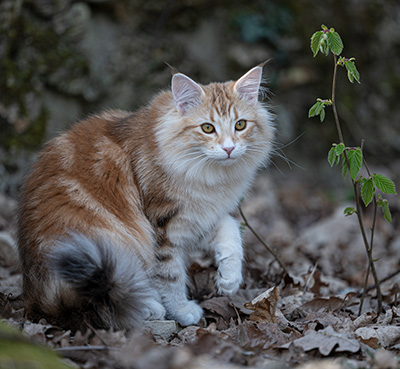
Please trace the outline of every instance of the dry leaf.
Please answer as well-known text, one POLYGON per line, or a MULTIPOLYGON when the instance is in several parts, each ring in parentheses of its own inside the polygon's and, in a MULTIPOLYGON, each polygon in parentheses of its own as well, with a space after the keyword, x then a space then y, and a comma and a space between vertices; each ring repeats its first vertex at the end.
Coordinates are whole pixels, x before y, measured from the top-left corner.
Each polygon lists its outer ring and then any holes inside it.
POLYGON ((355 331, 355 335, 364 341, 370 340, 372 338, 376 339, 381 346, 385 347, 389 347, 399 342, 400 340, 400 327, 396 326, 374 326, 370 327, 363 327, 359 328, 355 331))
POLYGON ((275 286, 269 289, 255 298, 250 302, 244 304, 244 307, 254 312, 250 314, 250 319, 254 321, 263 321, 273 323, 277 323, 278 319, 276 314, 277 312, 276 306, 279 299, 279 288, 275 286))
POLYGON ((234 308, 231 306, 229 297, 224 296, 214 297, 201 303, 201 307, 206 310, 210 311, 222 317, 226 321, 224 322, 229 322, 231 318, 237 317, 237 314, 234 308))
POLYGON ((306 352, 311 350, 318 349, 321 354, 325 356, 329 355, 332 351, 339 352, 349 352, 356 353, 360 348, 360 344, 356 339, 350 338, 345 334, 334 331, 332 327, 330 326, 320 331, 307 331, 303 337, 299 338, 288 344, 281 346, 283 348, 289 348, 290 344, 302 348, 306 352))

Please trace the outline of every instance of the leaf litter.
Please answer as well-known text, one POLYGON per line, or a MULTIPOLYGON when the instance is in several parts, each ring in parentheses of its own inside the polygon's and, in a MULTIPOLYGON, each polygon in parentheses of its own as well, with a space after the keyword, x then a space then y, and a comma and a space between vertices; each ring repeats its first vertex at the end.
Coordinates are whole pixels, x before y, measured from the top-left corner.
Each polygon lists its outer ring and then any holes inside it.
POLYGON ((210 257, 199 257, 190 269, 191 297, 198 300, 204 311, 204 317, 197 326, 182 327, 174 322, 150 322, 132 332, 96 330, 90 326, 85 332, 71 332, 68 326, 56 327, 43 320, 32 322, 26 318, 20 289, 21 275, 15 260, 15 238, 11 230, 15 213, 14 201, 1 194, 0 199, 11 212, 0 228, 6 256, 0 262, 0 314, 3 322, 15 327, 34 344, 44 345, 57 352, 71 368, 141 368, 179 369, 221 368, 312 369, 316 368, 329 369, 353 368, 391 369, 400 368, 400 309, 398 303, 400 276, 396 272, 400 267, 400 260, 397 256, 400 249, 400 224, 395 222, 400 210, 400 203, 392 202, 393 228, 378 220, 376 236, 377 269, 385 271, 383 275, 396 274, 383 284, 385 314, 376 314, 375 290, 371 289, 365 298, 362 314, 358 316, 361 289, 366 268, 366 261, 356 228, 342 214, 345 203, 336 208, 322 193, 314 191, 312 203, 302 201, 309 188, 296 182, 296 191, 290 182, 275 186, 267 176, 260 176, 256 182, 253 193, 243 205, 242 209, 259 235, 276 249, 290 274, 284 274, 251 233, 245 230, 246 252, 243 287, 233 296, 217 296, 213 283, 217 268, 210 257), (275 211, 272 217, 269 212, 272 207, 275 211))

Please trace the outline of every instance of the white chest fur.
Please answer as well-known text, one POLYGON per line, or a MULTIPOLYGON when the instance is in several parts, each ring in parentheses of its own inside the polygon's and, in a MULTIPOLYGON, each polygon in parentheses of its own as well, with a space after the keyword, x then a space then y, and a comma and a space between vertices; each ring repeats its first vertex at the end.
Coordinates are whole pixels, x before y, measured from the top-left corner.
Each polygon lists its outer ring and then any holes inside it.
POLYGON ((178 214, 172 219, 167 228, 168 237, 171 242, 176 245, 185 248, 195 249, 200 244, 200 240, 212 238, 214 231, 218 226, 222 219, 228 214, 234 211, 250 184, 253 175, 249 175, 244 178, 242 177, 228 183, 219 183, 212 186, 201 183, 192 183, 189 187, 187 184, 175 201, 180 204, 178 214))

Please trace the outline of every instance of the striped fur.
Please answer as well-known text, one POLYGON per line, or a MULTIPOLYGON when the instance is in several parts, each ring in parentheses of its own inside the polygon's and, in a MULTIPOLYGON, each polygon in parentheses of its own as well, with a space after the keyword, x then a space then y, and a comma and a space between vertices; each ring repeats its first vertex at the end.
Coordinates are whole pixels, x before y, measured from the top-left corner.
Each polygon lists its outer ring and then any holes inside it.
POLYGON ((44 316, 53 321, 63 322, 68 314, 73 314, 77 327, 87 322, 98 327, 130 329, 144 319, 172 318, 185 325, 197 323, 202 314, 201 308, 187 297, 186 285, 187 281, 186 270, 191 250, 202 249, 214 252, 218 268, 216 284, 220 293, 235 293, 241 282, 241 266, 243 254, 239 230, 235 220, 230 216, 249 187, 258 167, 265 163, 271 150, 274 133, 269 113, 257 98, 262 69, 257 66, 236 82, 198 84, 182 74, 173 76, 171 91, 161 92, 145 107, 135 112, 109 111, 82 121, 46 145, 24 186, 21 197, 18 228, 20 256, 23 270, 23 286, 27 310, 31 316, 44 316), (201 128, 202 123, 211 123, 215 128, 215 133, 207 134, 201 128), (242 131, 234 130, 237 120, 247 120, 247 127, 242 131), (229 156, 223 148, 235 147, 229 156))

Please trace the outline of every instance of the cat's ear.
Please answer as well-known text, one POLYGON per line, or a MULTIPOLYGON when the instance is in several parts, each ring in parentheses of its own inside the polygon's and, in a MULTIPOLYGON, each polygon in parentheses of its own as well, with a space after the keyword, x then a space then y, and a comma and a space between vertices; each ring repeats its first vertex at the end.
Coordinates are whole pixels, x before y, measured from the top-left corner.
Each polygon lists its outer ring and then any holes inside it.
POLYGON ((201 103, 201 98, 204 94, 204 92, 200 85, 185 75, 181 73, 177 73, 173 75, 171 88, 172 92, 177 108, 181 113, 182 115, 186 115, 189 109, 196 106, 201 103))
POLYGON ((262 66, 257 66, 250 70, 237 81, 234 86, 234 91, 238 94, 240 99, 247 101, 251 105, 255 105, 258 100, 258 96, 262 75, 262 66))

